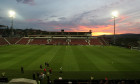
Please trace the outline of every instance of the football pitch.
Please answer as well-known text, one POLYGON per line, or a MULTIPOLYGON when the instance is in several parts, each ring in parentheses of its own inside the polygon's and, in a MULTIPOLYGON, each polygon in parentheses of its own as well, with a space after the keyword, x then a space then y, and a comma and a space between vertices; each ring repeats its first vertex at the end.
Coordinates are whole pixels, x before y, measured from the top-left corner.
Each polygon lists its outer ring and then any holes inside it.
POLYGON ((11 78, 24 77, 28 78, 32 78, 32 74, 38 72, 42 72, 44 71, 40 69, 40 65, 42 64, 44 68, 44 63, 47 62, 50 64, 50 68, 52 68, 52 75, 50 75, 51 79, 56 79, 60 76, 62 76, 64 80, 65 79, 88 79, 92 76, 96 79, 103 79, 108 76, 108 79, 140 79, 140 51, 136 50, 132 50, 124 48, 117 47, 111 46, 79 46, 81 45, 75 46, 64 46, 58 45, 60 46, 48 45, 9 45, 5 46, 0 46, 0 73, 5 72, 7 77, 11 79, 11 78), (24 68, 25 72, 23 75, 20 71, 21 66, 25 67, 24 68), (61 75, 59 72, 61 66, 62 67, 62 71, 61 75))

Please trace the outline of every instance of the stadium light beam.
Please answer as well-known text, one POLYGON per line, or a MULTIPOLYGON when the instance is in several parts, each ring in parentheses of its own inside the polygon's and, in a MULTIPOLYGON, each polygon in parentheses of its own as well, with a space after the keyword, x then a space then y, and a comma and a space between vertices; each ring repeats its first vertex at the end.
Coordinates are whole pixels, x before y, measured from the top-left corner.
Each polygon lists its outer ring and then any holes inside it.
POLYGON ((9 12, 9 17, 11 17, 11 34, 13 37, 14 32, 13 34, 13 20, 15 17, 15 13, 16 15, 15 11, 11 10, 9 12))
POLYGON ((113 17, 118 17, 118 11, 113 11, 112 14, 113 17))
POLYGON ((13 17, 14 19, 15 15, 15 11, 11 10, 9 12, 9 17, 13 17))
POLYGON ((113 43, 115 46, 116 42, 115 37, 115 32, 116 34, 115 30, 116 20, 115 22, 116 18, 117 16, 118 18, 118 11, 114 11, 113 13, 112 11, 112 15, 114 19, 114 39, 113 43))

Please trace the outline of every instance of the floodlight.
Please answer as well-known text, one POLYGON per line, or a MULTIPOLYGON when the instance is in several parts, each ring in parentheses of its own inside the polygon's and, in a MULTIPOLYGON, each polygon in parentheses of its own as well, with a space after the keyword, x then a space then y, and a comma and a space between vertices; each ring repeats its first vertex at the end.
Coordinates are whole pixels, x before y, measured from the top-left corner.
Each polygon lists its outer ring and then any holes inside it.
POLYGON ((10 10, 9 13, 9 17, 10 17, 14 18, 16 13, 14 12, 16 11, 10 10))
POLYGON ((113 17, 118 17, 118 11, 113 11, 112 14, 113 17))
POLYGON ((113 41, 114 45, 116 44, 115 37, 115 27, 116 23, 115 22, 115 18, 118 17, 118 11, 114 11, 113 10, 112 15, 114 19, 114 43, 113 41))
POLYGON ((11 36, 15 35, 14 34, 13 29, 13 20, 15 17, 15 13, 16 15, 15 11, 11 10, 9 12, 9 16, 11 19, 11 36))

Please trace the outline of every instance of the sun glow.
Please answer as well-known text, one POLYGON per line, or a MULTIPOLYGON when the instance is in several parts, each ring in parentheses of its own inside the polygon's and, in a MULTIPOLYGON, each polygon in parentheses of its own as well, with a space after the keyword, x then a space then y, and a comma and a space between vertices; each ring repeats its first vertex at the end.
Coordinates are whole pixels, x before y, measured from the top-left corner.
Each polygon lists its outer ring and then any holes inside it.
POLYGON ((100 32, 94 32, 93 31, 92 36, 96 36, 105 35, 112 35, 112 33, 100 32))

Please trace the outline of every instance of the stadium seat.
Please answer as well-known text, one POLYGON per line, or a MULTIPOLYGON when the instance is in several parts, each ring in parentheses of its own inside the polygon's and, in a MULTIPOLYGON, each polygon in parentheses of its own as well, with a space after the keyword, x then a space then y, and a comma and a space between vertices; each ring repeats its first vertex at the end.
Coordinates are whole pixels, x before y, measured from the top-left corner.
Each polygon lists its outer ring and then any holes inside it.
POLYGON ((4 38, 0 38, 0 45, 8 45, 9 44, 4 38))

